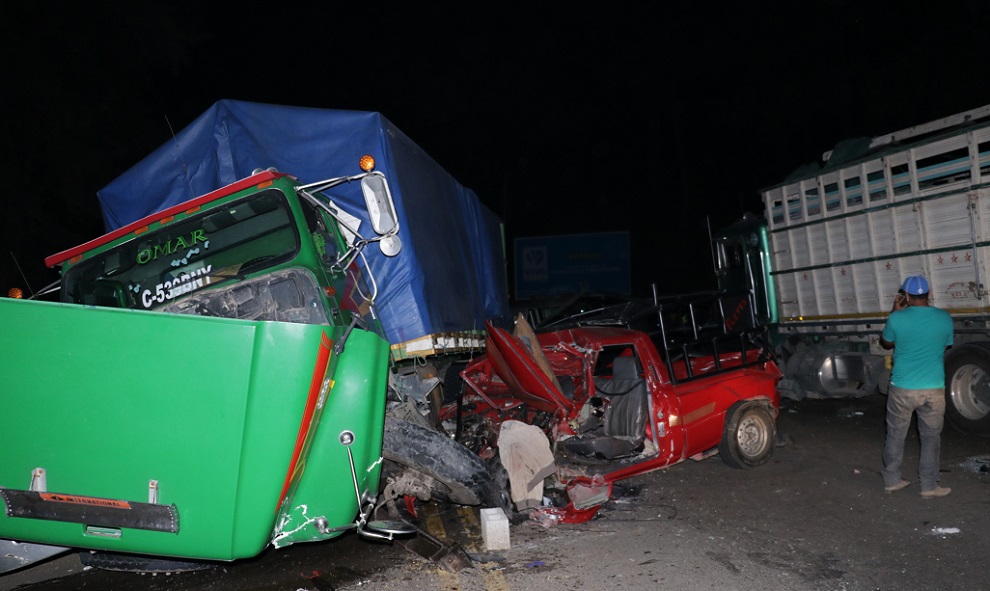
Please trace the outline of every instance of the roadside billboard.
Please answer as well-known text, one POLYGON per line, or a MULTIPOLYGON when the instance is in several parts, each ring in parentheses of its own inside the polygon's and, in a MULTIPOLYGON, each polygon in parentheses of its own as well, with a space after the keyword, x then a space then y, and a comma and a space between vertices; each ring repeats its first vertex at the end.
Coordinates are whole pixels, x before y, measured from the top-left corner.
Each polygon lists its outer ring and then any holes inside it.
POLYGON ((515 238, 514 242, 514 290, 517 301, 541 297, 574 294, 584 291, 619 294, 631 294, 630 245, 628 231, 515 238))

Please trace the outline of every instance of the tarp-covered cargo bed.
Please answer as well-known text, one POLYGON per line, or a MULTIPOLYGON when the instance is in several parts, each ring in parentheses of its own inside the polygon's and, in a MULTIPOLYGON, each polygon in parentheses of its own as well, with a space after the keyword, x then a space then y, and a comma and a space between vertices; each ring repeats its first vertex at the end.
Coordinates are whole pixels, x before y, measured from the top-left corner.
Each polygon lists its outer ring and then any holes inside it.
MULTIPOLYGON (((508 306, 501 221, 468 189, 464 187, 380 113, 291 107, 223 100, 216 103, 171 140, 98 192, 108 232, 162 209, 209 192, 250 175, 254 169, 273 167, 306 183, 359 173, 358 162, 364 153, 373 156, 392 188, 401 229, 402 251, 392 259, 373 249, 367 249, 369 266, 378 282, 378 307, 389 341, 395 345, 428 335, 470 330, 483 331, 485 319, 508 319, 508 306)), ((363 220, 362 231, 371 234, 364 212, 365 205, 357 182, 332 189, 332 199, 363 220)))

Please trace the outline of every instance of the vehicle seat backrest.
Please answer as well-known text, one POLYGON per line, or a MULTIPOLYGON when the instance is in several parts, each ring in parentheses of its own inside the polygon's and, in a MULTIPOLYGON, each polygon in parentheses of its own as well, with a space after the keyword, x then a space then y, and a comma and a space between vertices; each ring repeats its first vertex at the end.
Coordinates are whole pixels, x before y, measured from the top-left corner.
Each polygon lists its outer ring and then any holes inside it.
POLYGON ((636 358, 632 356, 620 356, 613 359, 613 375, 614 379, 635 379, 640 378, 640 372, 638 366, 638 362, 636 358))
POLYGON ((615 358, 613 365, 613 379, 595 378, 596 391, 609 399, 610 403, 604 418, 604 435, 614 437, 626 437, 638 439, 644 436, 648 411, 647 400, 648 391, 646 381, 640 376, 637 359, 629 355, 615 358))

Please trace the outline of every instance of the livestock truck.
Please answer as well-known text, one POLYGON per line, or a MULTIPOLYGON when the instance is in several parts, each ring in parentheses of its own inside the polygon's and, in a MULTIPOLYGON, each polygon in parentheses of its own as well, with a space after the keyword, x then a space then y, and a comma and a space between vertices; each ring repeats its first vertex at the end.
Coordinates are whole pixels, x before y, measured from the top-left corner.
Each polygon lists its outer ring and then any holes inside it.
POLYGON ((381 114, 220 101, 167 143, 98 193, 108 234, 46 258, 46 264, 61 271, 58 301, 0 298, 0 429, 5 441, 0 468, 0 573, 68 549, 81 549, 85 563, 131 570, 175 570, 177 565, 252 557, 266 547, 333 538, 348 530, 387 538, 408 528, 378 515, 384 504, 404 495, 480 505, 496 497, 489 468, 481 458, 423 423, 449 359, 482 349, 486 322, 505 318, 507 306, 500 221, 381 114))
POLYGON ((762 190, 765 217, 749 215, 713 236, 713 255, 719 286, 728 289, 749 288, 754 292, 758 319, 772 327, 785 371, 779 385, 781 396, 794 399, 854 397, 887 392, 892 354, 879 346, 879 337, 901 283, 907 276, 921 274, 929 279, 931 303, 950 312, 955 322, 955 345, 945 354, 947 418, 952 425, 966 432, 990 435, 990 294, 986 286, 990 271, 990 105, 873 138, 845 140, 824 154, 820 162, 802 167, 782 182, 762 190))

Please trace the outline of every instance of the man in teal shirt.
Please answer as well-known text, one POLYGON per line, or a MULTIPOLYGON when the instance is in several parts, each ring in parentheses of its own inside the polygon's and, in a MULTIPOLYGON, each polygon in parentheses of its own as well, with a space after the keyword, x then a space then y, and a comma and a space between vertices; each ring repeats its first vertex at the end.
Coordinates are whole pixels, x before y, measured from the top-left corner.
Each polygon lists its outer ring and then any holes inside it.
POLYGON ((893 368, 887 403, 886 433, 881 474, 884 480, 885 491, 892 492, 905 488, 911 483, 901 477, 905 439, 913 414, 917 414, 920 440, 919 477, 922 497, 941 497, 949 494, 951 489, 939 485, 940 435, 943 427, 945 406, 945 381, 943 357, 946 348, 953 345, 953 321, 948 312, 929 305, 929 284, 923 276, 910 276, 903 283, 880 339, 881 346, 888 349, 893 348, 893 368))

